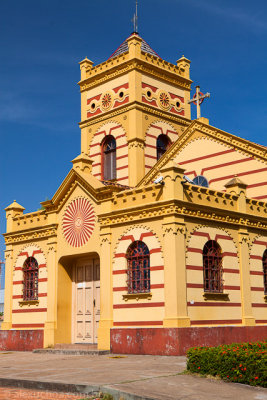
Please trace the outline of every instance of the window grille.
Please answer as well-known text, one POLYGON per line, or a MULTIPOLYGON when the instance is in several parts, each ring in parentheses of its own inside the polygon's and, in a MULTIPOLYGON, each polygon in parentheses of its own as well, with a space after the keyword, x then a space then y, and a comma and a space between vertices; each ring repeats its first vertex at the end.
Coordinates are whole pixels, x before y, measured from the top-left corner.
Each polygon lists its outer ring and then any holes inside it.
POLYGON ((204 288, 204 292, 223 293, 222 268, 222 254, 221 249, 218 243, 213 240, 209 240, 205 245, 203 251, 204 288))
POLYGON ((264 287, 264 294, 267 295, 267 249, 266 249, 263 254, 262 263, 263 261, 263 271, 264 287))
POLYGON ((116 179, 116 141, 114 137, 110 135, 104 139, 104 140, 102 144, 102 179, 107 181, 116 179))
POLYGON ((171 143, 171 142, 167 135, 163 134, 160 134, 157 139, 157 146, 156 144, 157 150, 157 159, 158 161, 161 157, 167 150, 170 147, 171 143))
POLYGON ((128 293, 143 293, 150 292, 150 257, 149 250, 145 243, 141 241, 134 241, 129 247, 126 255, 128 267, 128 293))
POLYGON ((37 300, 38 298, 38 264, 35 258, 31 257, 28 257, 23 266, 24 280, 23 299, 26 300, 37 300))

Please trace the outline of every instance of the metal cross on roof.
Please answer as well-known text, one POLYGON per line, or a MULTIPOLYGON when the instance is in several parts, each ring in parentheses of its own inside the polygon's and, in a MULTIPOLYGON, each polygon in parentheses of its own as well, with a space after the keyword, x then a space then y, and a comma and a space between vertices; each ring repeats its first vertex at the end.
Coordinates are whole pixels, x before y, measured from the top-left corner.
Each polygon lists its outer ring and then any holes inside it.
POLYGON ((188 104, 192 103, 196 105, 197 107, 197 119, 201 117, 201 113, 200 106, 203 102, 205 98, 210 98, 210 93, 207 92, 206 94, 201 93, 200 90, 200 86, 196 86, 196 92, 191 100, 188 101, 188 104))
POLYGON ((133 18, 134 29, 134 33, 138 33, 138 0, 136 0, 136 11, 133 18))

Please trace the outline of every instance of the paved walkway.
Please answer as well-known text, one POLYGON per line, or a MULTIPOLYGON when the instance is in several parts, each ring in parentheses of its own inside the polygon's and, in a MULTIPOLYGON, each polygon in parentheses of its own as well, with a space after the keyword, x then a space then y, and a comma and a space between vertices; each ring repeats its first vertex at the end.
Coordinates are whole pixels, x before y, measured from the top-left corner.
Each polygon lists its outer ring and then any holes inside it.
POLYGON ((226 400, 239 398, 243 400, 267 400, 267 389, 257 388, 187 375, 180 374, 185 370, 185 357, 138 356, 134 355, 125 356, 103 355, 70 355, 17 352, 0 352, 0 387, 14 384, 21 387, 52 390, 57 389, 67 392, 72 392, 77 390, 81 393, 90 393, 100 391, 112 393, 115 399, 134 400, 148 399, 163 400, 226 400))

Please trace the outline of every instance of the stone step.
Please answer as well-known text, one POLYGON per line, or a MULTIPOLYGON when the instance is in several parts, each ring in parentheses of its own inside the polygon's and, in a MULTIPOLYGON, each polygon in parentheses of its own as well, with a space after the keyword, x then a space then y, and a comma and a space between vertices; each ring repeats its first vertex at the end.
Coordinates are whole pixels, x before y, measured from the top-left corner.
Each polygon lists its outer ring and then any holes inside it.
POLYGON ((76 348, 78 349, 64 348, 57 349, 55 348, 46 348, 44 349, 37 349, 33 350, 33 353, 43 353, 47 354, 48 353, 55 354, 74 355, 101 355, 110 354, 110 352, 109 350, 105 350, 91 349, 92 350, 86 349, 82 349, 76 348))

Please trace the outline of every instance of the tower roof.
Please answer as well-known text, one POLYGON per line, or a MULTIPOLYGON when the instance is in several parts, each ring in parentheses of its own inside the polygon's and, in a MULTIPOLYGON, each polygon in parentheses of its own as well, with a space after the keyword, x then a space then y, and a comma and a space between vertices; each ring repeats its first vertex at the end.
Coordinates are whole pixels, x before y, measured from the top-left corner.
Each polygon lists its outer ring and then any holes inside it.
MULTIPOLYGON (((141 50, 142 51, 146 53, 148 53, 156 57, 161 58, 150 46, 146 41, 137 34, 135 33, 133 33, 130 37, 134 35, 137 36, 142 39, 141 50)), ((128 45, 127 38, 117 49, 109 58, 110 59, 111 59, 121 54, 125 53, 129 50, 128 45)))

